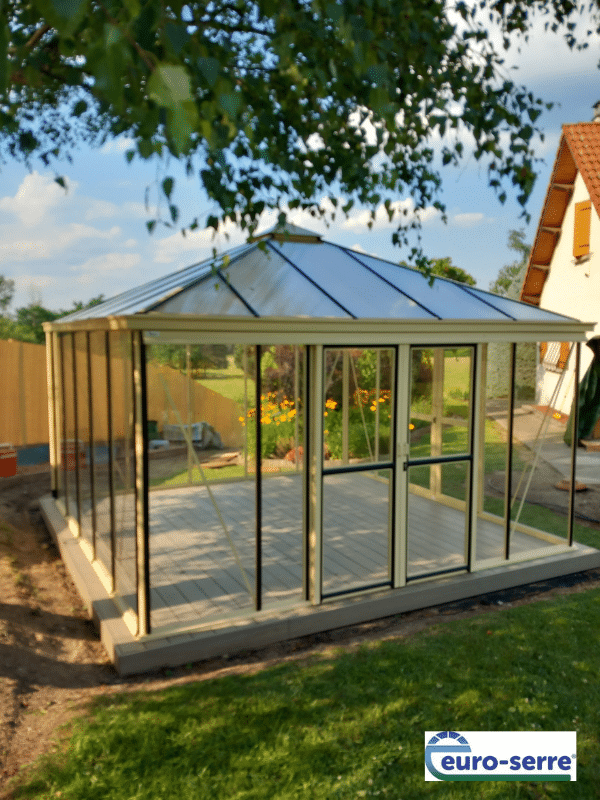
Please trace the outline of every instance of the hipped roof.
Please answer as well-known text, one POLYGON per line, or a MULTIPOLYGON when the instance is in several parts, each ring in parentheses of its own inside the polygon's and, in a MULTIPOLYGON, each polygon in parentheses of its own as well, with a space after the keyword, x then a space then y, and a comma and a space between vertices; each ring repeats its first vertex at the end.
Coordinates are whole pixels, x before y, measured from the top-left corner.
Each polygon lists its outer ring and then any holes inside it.
POLYGON ((432 283, 419 271, 332 243, 323 241, 319 235, 304 229, 289 226, 271 230, 215 259, 211 258, 123 293, 96 306, 76 312, 60 320, 58 324, 116 316, 145 315, 187 315, 262 318, 377 319, 417 321, 436 320, 566 322, 569 318, 437 276, 432 283))
POLYGON ((542 291, 561 230, 566 210, 572 195, 577 174, 581 174, 596 213, 600 215, 600 122, 583 122, 575 124, 564 125, 541 216, 529 260, 528 267, 521 294, 522 301, 539 306, 542 291))

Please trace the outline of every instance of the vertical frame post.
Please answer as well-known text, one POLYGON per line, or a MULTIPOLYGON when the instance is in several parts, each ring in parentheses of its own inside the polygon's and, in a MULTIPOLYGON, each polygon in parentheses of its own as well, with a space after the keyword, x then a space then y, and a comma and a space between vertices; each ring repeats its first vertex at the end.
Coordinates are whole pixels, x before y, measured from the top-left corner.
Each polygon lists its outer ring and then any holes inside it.
POLYGON ((186 347, 186 378, 187 400, 187 421, 189 436, 187 443, 188 479, 188 484, 191 486, 193 482, 192 474, 193 466, 193 434, 192 425, 193 421, 192 402, 191 364, 191 348, 189 344, 186 347))
POLYGON ((108 442, 108 482, 110 505, 110 528, 111 556, 110 575, 111 573, 111 591, 114 592, 116 584, 116 516, 115 501, 114 478, 114 449, 113 426, 112 389, 112 377, 110 332, 106 330, 105 337, 106 367, 107 414, 108 442))
POLYGON ((505 495, 506 499, 505 506, 505 560, 509 560, 510 554, 510 540, 511 518, 512 496, 512 476, 513 454, 513 431, 514 409, 515 378, 516 372, 516 343, 512 343, 511 346, 509 381, 508 431, 507 429, 508 442, 505 483, 505 495))
POLYGON ((299 445, 299 429, 300 395, 300 349, 298 345, 294 345, 294 407, 296 411, 294 419, 294 437, 295 471, 299 472, 300 468, 299 445))
POLYGON ((380 405, 379 401, 380 395, 381 369, 381 350, 378 346, 376 350, 376 374, 375 397, 375 431, 374 454, 375 463, 379 461, 379 450, 380 428, 380 405))
POLYGON ((395 539, 393 585, 395 589, 406 585, 407 563, 408 519, 407 517, 408 473, 405 462, 409 452, 409 444, 408 435, 410 419, 411 375, 411 353, 409 345, 400 345, 397 350, 395 387, 396 391, 396 429, 395 454, 396 458, 395 481, 395 504, 396 508, 395 519, 395 530, 393 534, 395 539))
POLYGON ((58 334, 60 367, 60 388, 61 402, 62 424, 61 456, 62 476, 63 484, 65 515, 69 516, 69 507, 66 458, 66 448, 67 430, 66 407, 65 384, 65 338, 67 334, 58 334))
POLYGON ((467 519, 466 538, 466 552, 467 570, 471 571, 474 559, 477 528, 477 517, 478 500, 480 489, 480 478, 479 455, 480 451, 479 440, 480 431, 479 420, 483 392, 482 387, 483 374, 481 370, 481 349, 478 345, 474 345, 472 350, 471 365, 471 377, 469 390, 470 396, 470 417, 469 444, 471 456, 471 461, 469 467, 468 495, 465 511, 467 519))
MULTIPOLYGON (((345 465, 349 463, 349 353, 347 347, 342 350, 342 463, 345 465)), ((325 400, 322 396, 321 403, 325 400)))
POLYGON ((151 631, 150 608, 149 553, 149 514, 148 491, 148 449, 146 371, 146 356, 142 330, 132 333, 133 356, 134 410, 136 515, 136 568, 138 635, 147 635, 151 631))
POLYGON ((78 388, 76 361, 76 335, 73 331, 70 335, 71 339, 72 357, 73 404, 75 447, 75 495, 77 507, 77 536, 81 537, 82 533, 81 528, 81 497, 80 484, 81 478, 80 461, 79 438, 78 388))
MULTIPOLYGON (((303 372, 304 376, 303 387, 303 473, 302 477, 303 489, 303 524, 302 528, 303 534, 302 538, 303 542, 302 553, 303 601, 309 601, 311 596, 310 587, 310 542, 312 513, 311 512, 311 430, 312 422, 311 379, 311 371, 309 367, 309 347, 303 346, 303 372)), ((298 407, 296 417, 300 411, 298 407)))
POLYGON ((57 421, 58 417, 57 400, 57 387, 55 378, 56 372, 55 354, 56 344, 56 334, 51 332, 46 332, 45 336, 46 340, 47 388, 49 402, 48 406, 49 424, 49 455, 51 471, 51 491, 54 498, 58 497, 58 484, 57 421))
POLYGON ((324 349, 322 345, 310 345, 308 349, 308 369, 310 392, 310 409, 311 415, 307 420, 310 455, 310 462, 305 460, 305 469, 309 474, 309 539, 308 543, 309 599, 314 606, 322 603, 322 582, 323 540, 322 522, 323 510, 322 506, 323 486, 323 413, 324 385, 323 377, 324 365, 324 349))
POLYGON ((569 546, 573 545, 574 512, 575 508, 576 466, 578 440, 579 400, 580 364, 581 342, 576 342, 575 349, 574 384, 573 401, 572 422, 571 463, 571 474, 569 504, 568 529, 568 536, 569 546))
POLYGON ((262 413, 261 390, 261 345, 256 344, 255 349, 255 402, 256 410, 255 414, 256 436, 256 479, 255 483, 256 499, 255 505, 256 521, 255 554, 255 611, 260 611, 262 607, 262 453, 262 438, 261 421, 262 413))
POLYGON ((94 448, 95 444, 94 431, 93 394, 92 376, 90 331, 85 332, 86 342, 87 370, 88 403, 89 421, 89 467, 90 489, 91 514, 92 524, 92 544, 93 558, 96 559, 96 548, 97 542, 96 540, 97 530, 96 497, 95 488, 95 457, 94 448))

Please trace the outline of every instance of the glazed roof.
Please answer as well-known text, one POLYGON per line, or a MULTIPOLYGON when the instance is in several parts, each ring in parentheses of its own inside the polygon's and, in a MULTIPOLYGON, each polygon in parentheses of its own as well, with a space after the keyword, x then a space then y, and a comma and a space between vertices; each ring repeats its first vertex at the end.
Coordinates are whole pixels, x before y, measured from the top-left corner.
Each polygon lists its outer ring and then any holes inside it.
POLYGON ((290 225, 285 231, 277 227, 215 259, 211 258, 123 293, 96 306, 76 312, 59 320, 65 322, 115 316, 153 313, 261 317, 431 320, 564 321, 568 318, 437 276, 432 283, 419 271, 332 243, 323 241, 319 235, 290 225))

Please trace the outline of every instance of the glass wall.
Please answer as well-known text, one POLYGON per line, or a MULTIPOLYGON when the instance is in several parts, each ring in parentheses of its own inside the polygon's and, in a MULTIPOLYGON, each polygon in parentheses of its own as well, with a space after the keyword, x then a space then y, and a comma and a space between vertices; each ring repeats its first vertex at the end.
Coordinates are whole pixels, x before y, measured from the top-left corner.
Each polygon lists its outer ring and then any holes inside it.
POLYGON ((470 488, 471 484, 473 404, 472 389, 475 354, 474 348, 468 346, 460 348, 440 347, 411 347, 411 381, 410 404, 407 517, 407 578, 412 579, 467 568, 470 561, 470 488))
POLYGON ((91 405, 88 356, 88 334, 82 330, 73 334, 77 401, 76 405, 77 415, 77 454, 76 475, 79 481, 79 511, 80 533, 93 551, 94 543, 94 537, 92 467, 93 454, 91 445, 93 433, 93 419, 91 405))
POLYGON ((60 350, 62 363, 61 368, 61 378, 63 399, 64 419, 63 433, 60 445, 60 456, 62 471, 62 479, 64 490, 64 501, 67 514, 74 519, 78 520, 77 486, 76 473, 78 468, 77 459, 78 450, 77 445, 77 436, 75 420, 76 413, 75 408, 76 389, 74 380, 73 369, 74 358, 73 351, 73 338, 71 334, 64 334, 60 336, 61 346, 60 350))
MULTIPOLYGON (((571 449, 564 441, 568 416, 564 409, 570 409, 570 399, 573 393, 573 372, 567 369, 570 349, 558 343, 548 342, 537 344, 517 344, 512 426, 512 468, 510 494, 510 529, 509 552, 512 556, 568 540, 568 504, 570 477, 571 449), (557 357, 549 362, 548 353, 556 353, 557 357)), ((572 359, 574 363, 575 355, 573 347, 572 359)))
POLYGON ((150 601, 152 630, 178 623, 196 624, 255 609, 256 472, 254 419, 256 360, 255 347, 183 345, 160 344, 146 347, 150 534, 150 601))
POLYGON ((89 334, 91 398, 92 440, 90 466, 92 472, 95 507, 94 521, 95 525, 95 539, 96 557, 103 567, 105 573, 112 582, 113 569, 112 548, 113 512, 111 483, 112 479, 109 443, 110 420, 109 413, 110 395, 108 389, 110 364, 107 358, 108 334, 103 331, 94 331, 89 334))
POLYGON ((484 359, 486 370, 485 416, 480 427, 481 455, 480 462, 482 490, 479 498, 476 549, 476 560, 517 560, 544 554, 551 546, 568 544, 568 517, 570 486, 571 451, 567 429, 574 389, 574 372, 575 348, 560 342, 490 344, 484 359))
MULTIPOLYGON (((298 603, 303 599, 305 590, 303 529, 305 516, 304 487, 303 480, 305 465, 303 440, 305 428, 305 384, 306 366, 305 347, 289 345, 278 345, 261 347, 260 426, 261 448, 261 517, 262 607, 267 608, 280 604, 298 603)), ((255 432, 255 423, 251 403, 244 428, 247 437, 249 457, 252 461, 255 432)))
POLYGON ((115 592, 125 606, 137 613, 136 513, 135 477, 134 412, 132 348, 132 333, 125 331, 110 331, 109 336, 109 391, 111 399, 111 437, 110 441, 113 500, 115 592))

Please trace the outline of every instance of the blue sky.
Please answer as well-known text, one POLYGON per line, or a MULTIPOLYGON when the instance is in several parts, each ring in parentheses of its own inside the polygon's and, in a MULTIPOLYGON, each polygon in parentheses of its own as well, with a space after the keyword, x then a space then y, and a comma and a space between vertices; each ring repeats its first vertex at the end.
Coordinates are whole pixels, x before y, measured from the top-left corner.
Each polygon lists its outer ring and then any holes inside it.
MULTIPOLYGON (((210 256, 213 246, 222 251, 243 241, 243 234, 233 229, 213 240, 209 231, 198 231, 183 238, 178 230, 159 228, 150 237, 145 224, 150 217, 143 202, 147 186, 152 208, 158 198, 156 166, 146 163, 125 164, 124 153, 129 143, 116 140, 93 152, 82 148, 63 169, 69 185, 67 193, 54 182, 54 172, 39 167, 30 173, 23 165, 7 164, 0 174, 0 274, 15 280, 17 290, 12 309, 36 301, 52 309, 69 308, 75 300, 86 300, 101 293, 107 297, 210 256)), ((598 62, 600 58, 600 37, 591 38, 587 51, 571 52, 559 36, 544 31, 541 22, 520 52, 508 51, 507 66, 518 65, 517 79, 543 99, 557 104, 552 111, 544 112, 539 121, 546 139, 535 148, 539 157, 538 180, 528 206, 532 219, 528 225, 520 217, 521 209, 513 195, 502 206, 487 184, 485 167, 468 157, 460 169, 448 168, 443 171, 443 199, 447 206, 448 224, 444 224, 432 208, 423 218, 422 246, 429 257, 451 257, 454 263, 472 274, 482 289, 488 289, 501 267, 515 259, 507 244, 509 229, 525 227, 528 242, 533 238, 563 123, 592 120, 592 106, 600 97, 598 62)), ((382 212, 373 229, 366 229, 366 213, 357 208, 348 220, 337 220, 328 227, 302 214, 291 215, 291 222, 323 233, 326 239, 396 261, 407 258, 407 252, 391 246, 392 226, 382 212)), ((212 211, 197 182, 186 179, 176 163, 166 173, 176 175, 182 221, 205 216, 212 211)), ((276 221, 273 214, 260 227, 270 227, 276 221)))

